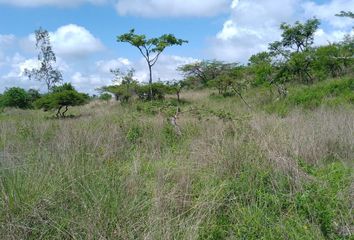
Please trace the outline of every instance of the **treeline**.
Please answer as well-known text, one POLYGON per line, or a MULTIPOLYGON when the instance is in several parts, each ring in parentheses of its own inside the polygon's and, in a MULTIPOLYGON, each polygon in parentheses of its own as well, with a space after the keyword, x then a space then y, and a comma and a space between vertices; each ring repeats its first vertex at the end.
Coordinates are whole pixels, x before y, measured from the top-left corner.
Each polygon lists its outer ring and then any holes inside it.
POLYGON ((310 85, 328 78, 335 78, 353 74, 354 36, 347 35, 341 42, 335 43, 330 43, 324 46, 314 46, 314 42, 315 32, 319 29, 320 21, 314 18, 303 23, 297 22, 293 25, 284 23, 279 27, 282 31, 281 40, 269 44, 268 50, 251 56, 247 64, 243 65, 236 63, 227 63, 215 60, 206 60, 185 65, 178 68, 178 71, 184 76, 184 80, 178 81, 153 83, 149 85, 139 83, 134 78, 134 70, 123 73, 118 69, 111 72, 115 74, 115 84, 101 88, 102 91, 106 91, 115 95, 117 100, 125 102, 135 95, 142 100, 147 100, 149 97, 149 90, 153 93, 151 99, 158 99, 163 98, 164 94, 176 92, 178 99, 182 88, 214 88, 218 90, 218 93, 224 96, 237 95, 242 98, 242 94, 247 88, 261 85, 272 87, 276 87, 278 94, 282 97, 287 97, 287 84, 303 84, 310 85))
MULTIPOLYGON (((320 21, 315 18, 302 22, 297 22, 292 25, 284 23, 279 26, 282 32, 280 40, 269 44, 268 50, 251 56, 247 64, 230 63, 214 60, 206 60, 180 66, 177 70, 184 76, 183 80, 175 80, 164 82, 152 82, 151 77, 149 83, 139 83, 134 76, 135 70, 131 69, 125 72, 118 69, 111 69, 114 79, 112 85, 104 86, 97 90, 101 93, 99 99, 109 101, 113 95, 115 99, 123 103, 128 102, 134 98, 142 101, 151 100, 162 100, 166 94, 175 94, 179 102, 182 89, 190 89, 213 88, 217 90, 220 95, 227 96, 237 95, 247 104, 243 96, 244 91, 251 87, 264 86, 271 88, 275 87, 280 97, 286 98, 288 94, 287 88, 288 84, 303 84, 310 85, 328 78, 336 78, 348 75, 352 76, 354 71, 354 36, 347 35, 341 42, 329 43, 324 46, 314 46, 315 33, 319 29, 320 21)), ((19 88, 9 88, 0 97, 0 109, 6 107, 31 108, 40 108, 45 110, 56 109, 58 117, 64 117, 68 107, 84 104, 91 99, 88 95, 77 92, 70 83, 59 85, 62 81, 62 74, 54 66, 56 58, 50 44, 49 35, 46 30, 40 29, 36 32, 36 45, 39 52, 38 58, 41 62, 41 69, 26 70, 25 74, 31 79, 42 81, 47 85, 48 93, 42 95, 37 91, 32 89, 27 91, 19 88)), ((188 41, 177 39, 172 35, 165 35, 159 38, 146 39, 145 35, 136 35, 133 30, 127 34, 118 37, 119 42, 127 42, 141 50, 147 49, 147 53, 156 55, 152 63, 147 59, 151 74, 151 69, 164 49, 169 46, 180 45, 188 41)))

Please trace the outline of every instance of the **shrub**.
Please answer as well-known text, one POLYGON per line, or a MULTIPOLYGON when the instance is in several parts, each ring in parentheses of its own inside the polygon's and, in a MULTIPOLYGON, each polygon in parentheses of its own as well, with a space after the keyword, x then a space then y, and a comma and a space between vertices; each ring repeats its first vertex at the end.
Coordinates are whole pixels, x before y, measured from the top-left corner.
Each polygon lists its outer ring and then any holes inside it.
POLYGON ((12 88, 6 90, 1 98, 0 105, 3 107, 12 107, 16 108, 27 109, 31 107, 31 104, 30 97, 26 91, 24 89, 16 87, 12 87, 12 88))
POLYGON ((99 98, 99 99, 103 101, 107 101, 107 102, 111 100, 112 99, 112 95, 108 93, 104 93, 100 95, 99 98))
POLYGON ((85 104, 87 102, 88 98, 86 94, 80 93, 75 90, 63 90, 65 91, 61 91, 48 94, 44 96, 40 99, 35 102, 35 106, 38 108, 44 109, 45 111, 55 109, 57 109, 57 113, 56 116, 59 117, 65 117, 65 113, 68 111, 68 107, 71 106, 76 106, 85 104), (61 111, 65 106, 65 109, 62 113, 61 111))

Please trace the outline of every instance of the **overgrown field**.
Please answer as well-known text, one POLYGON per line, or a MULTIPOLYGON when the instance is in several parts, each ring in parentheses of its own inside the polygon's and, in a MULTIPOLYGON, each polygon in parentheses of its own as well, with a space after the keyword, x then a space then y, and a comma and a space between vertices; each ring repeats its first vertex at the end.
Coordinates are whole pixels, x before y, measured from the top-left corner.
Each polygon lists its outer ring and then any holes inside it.
MULTIPOLYGON (((253 108, 249 110, 238 97, 220 98, 213 96, 208 91, 186 92, 180 96, 185 100, 177 120, 183 135, 178 135, 168 119, 175 109, 176 101, 135 103, 127 104, 96 102, 69 111, 77 117, 62 119, 51 118, 52 113, 30 110, 7 110, 0 115, 0 239, 315 239, 352 239, 354 228, 353 216, 354 196, 353 170, 354 150, 354 113, 352 92, 341 93, 337 104, 324 104, 318 96, 312 97, 310 93, 303 91, 304 97, 290 93, 288 102, 268 103, 269 92, 258 89, 245 96, 253 108), (312 101, 309 109, 302 101, 312 101)), ((331 87, 323 87, 322 93, 331 87)))

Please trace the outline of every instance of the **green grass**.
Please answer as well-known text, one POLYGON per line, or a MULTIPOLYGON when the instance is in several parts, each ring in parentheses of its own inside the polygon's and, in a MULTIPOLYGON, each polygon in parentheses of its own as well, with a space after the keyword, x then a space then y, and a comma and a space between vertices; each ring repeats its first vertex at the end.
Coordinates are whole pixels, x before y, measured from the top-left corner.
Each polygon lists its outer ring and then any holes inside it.
MULTIPOLYGON (((259 112, 252 112, 236 97, 222 99, 211 97, 209 92, 185 92, 182 97, 188 102, 180 105, 182 112, 192 108, 203 110, 186 112, 177 117, 183 136, 177 135, 167 118, 176 112, 177 105, 176 101, 133 103, 127 105, 96 103, 69 110, 78 117, 58 120, 49 117, 53 114, 36 111, 5 110, 0 116, 0 239, 340 239, 351 239, 349 229, 353 228, 353 219, 351 210, 353 181, 354 135, 351 131, 354 125, 354 112, 347 108, 329 109, 320 107, 310 112, 290 110, 284 118, 259 112)), ((320 105, 328 98, 328 93, 341 98, 347 95, 337 80, 316 87, 325 93, 320 105)), ((290 94, 289 101, 302 100, 300 90, 290 94)), ((260 98, 252 93, 246 97, 254 106, 260 98)))
POLYGON ((290 87, 289 91, 289 95, 286 99, 282 99, 275 103, 273 102, 267 105, 265 109, 269 112, 276 112, 280 114, 280 115, 284 115, 288 112, 295 107, 300 107, 304 109, 308 109, 312 110, 322 105, 334 107, 344 105, 350 105, 354 104, 354 78, 347 78, 345 79, 327 80, 314 85, 306 86, 294 86, 290 87))

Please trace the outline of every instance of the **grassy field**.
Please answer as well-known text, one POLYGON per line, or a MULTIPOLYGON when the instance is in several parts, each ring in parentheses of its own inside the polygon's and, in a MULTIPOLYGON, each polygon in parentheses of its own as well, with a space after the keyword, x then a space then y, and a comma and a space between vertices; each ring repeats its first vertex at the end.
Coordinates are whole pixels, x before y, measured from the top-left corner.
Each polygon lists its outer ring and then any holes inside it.
MULTIPOLYGON (((183 135, 178 135, 168 119, 175 109, 176 101, 136 103, 126 104, 98 102, 70 110, 75 117, 59 120, 50 117, 52 113, 29 110, 25 111, 10 109, 0 115, 0 239, 315 239, 353 239, 354 223, 353 215, 354 197, 353 169, 354 151, 354 112, 352 92, 332 92, 327 85, 335 84, 331 81, 319 86, 315 91, 327 91, 320 97, 301 97, 299 88, 289 90, 290 95, 288 100, 271 101, 272 95, 262 88, 254 89, 245 95, 253 109, 246 107, 237 96, 224 98, 213 95, 208 91, 186 92, 181 95, 185 102, 177 121, 183 135), (340 99, 336 101, 329 100, 338 94, 340 99)), ((307 96, 311 95, 311 90, 300 91, 307 96)))

